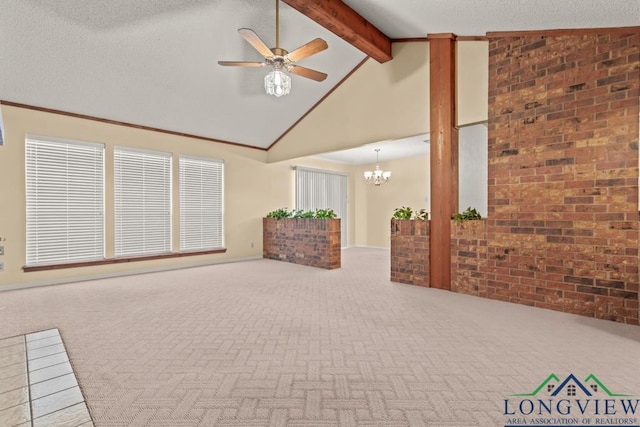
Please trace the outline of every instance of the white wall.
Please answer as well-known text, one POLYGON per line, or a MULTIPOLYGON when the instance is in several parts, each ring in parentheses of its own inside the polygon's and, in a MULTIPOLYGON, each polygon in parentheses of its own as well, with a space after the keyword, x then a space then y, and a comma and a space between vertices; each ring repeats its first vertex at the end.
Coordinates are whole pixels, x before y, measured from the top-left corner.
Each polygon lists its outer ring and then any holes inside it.
MULTIPOLYGON (((429 43, 425 41, 393 43, 393 60, 382 64, 370 59, 359 68, 342 84, 285 135, 268 152, 268 162, 274 162, 316 154, 350 148, 387 139, 397 139, 429 132, 429 43)), ((456 54, 457 66, 456 123, 460 126, 486 121, 488 112, 488 41, 458 41, 456 54)))
POLYGON ((457 62, 456 66, 457 76, 456 82, 457 86, 456 96, 457 100, 456 111, 456 123, 460 126, 486 121, 488 117, 488 103, 487 99, 488 93, 488 41, 460 41, 456 43, 456 58, 457 62))
MULTIPOLYGON (((342 164, 311 159, 299 159, 267 165, 267 153, 263 151, 95 121, 3 105, 2 109, 6 133, 5 144, 0 147, 0 171, 4 172, 0 184, 0 227, 0 244, 6 253, 0 257, 5 269, 0 272, 0 287, 63 282, 84 279, 221 262, 262 256, 262 217, 269 211, 283 207, 293 208, 295 182, 291 166, 296 165, 349 172, 349 168, 342 164), (113 258, 115 244, 113 206, 113 151, 115 146, 157 150, 173 153, 175 167, 177 155, 182 154, 223 159, 225 163, 225 239, 226 253, 190 256, 31 272, 24 272, 26 245, 25 158, 24 141, 27 134, 100 143, 105 145, 105 250, 107 258, 113 258)), ((173 215, 174 251, 179 251, 179 231, 178 193, 179 173, 174 173, 173 215)), ((350 215, 349 229, 354 230, 352 222, 354 215, 350 215)), ((350 230, 350 243, 355 239, 350 230)), ((349 187, 349 195, 353 194, 353 187, 349 187)))
POLYGON ((429 69, 428 42, 394 43, 392 47, 394 60, 381 64, 371 59, 365 63, 293 128, 274 146, 268 151, 268 161, 273 162, 331 151, 336 151, 386 139, 395 139, 429 132, 429 69))
POLYGON ((488 130, 486 124, 475 124, 477 125, 466 126, 459 129, 459 210, 461 212, 470 207, 477 209, 483 217, 487 217, 488 159, 488 130))
POLYGON ((355 173, 357 202, 356 207, 356 245, 360 246, 381 247, 390 247, 390 221, 395 209, 404 206, 410 207, 414 210, 426 209, 430 212, 430 206, 428 198, 430 183, 430 157, 428 153, 424 155, 383 162, 379 163, 381 169, 392 171, 389 183, 376 187, 365 182, 363 176, 364 170, 373 170, 376 164, 360 165, 355 173))

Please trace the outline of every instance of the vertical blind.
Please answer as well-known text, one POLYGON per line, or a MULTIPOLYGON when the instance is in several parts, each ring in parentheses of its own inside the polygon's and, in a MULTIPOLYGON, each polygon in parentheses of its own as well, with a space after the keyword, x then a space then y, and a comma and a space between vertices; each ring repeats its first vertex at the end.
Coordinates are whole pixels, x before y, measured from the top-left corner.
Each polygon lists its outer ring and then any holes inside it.
POLYGON ((223 212, 224 164, 222 160, 191 157, 182 155, 179 158, 179 166, 180 182, 179 186, 180 196, 180 250, 184 251, 220 248, 224 247, 224 221, 223 212))
POLYGON ((171 153, 116 147, 114 151, 114 184, 115 256, 137 256, 171 252, 171 193, 172 177, 171 164, 172 157, 171 153))
POLYGON ((104 146, 100 144, 85 143, 30 137, 26 141, 26 210, 27 214, 26 237, 27 265, 49 264, 95 260, 104 258, 104 146))
POLYGON ((295 167, 296 179, 296 209, 308 210, 323 209, 332 209, 341 220, 341 247, 347 247, 347 236, 347 175, 338 172, 299 167, 295 167))

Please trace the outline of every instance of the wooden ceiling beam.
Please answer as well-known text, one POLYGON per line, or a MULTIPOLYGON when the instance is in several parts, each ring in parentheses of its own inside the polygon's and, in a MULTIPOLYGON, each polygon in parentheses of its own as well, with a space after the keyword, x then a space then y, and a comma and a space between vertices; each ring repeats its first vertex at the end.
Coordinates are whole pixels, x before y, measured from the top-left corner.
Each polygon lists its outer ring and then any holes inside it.
POLYGON ((391 40, 375 26, 369 22, 341 0, 281 0, 287 4, 343 39, 380 63, 386 62, 392 59, 391 48, 391 40))

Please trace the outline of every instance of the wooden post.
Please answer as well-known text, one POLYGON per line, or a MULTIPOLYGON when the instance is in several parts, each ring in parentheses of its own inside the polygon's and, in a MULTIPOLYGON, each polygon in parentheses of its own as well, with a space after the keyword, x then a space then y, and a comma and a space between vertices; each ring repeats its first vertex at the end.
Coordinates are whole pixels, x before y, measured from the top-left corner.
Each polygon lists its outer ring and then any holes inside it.
POLYGON ((451 257, 450 250, 451 238, 450 234, 451 214, 458 211, 458 131, 456 126, 455 105, 456 94, 455 81, 455 34, 428 34, 430 54, 430 116, 431 214, 430 247, 430 285, 435 288, 451 290, 451 257))

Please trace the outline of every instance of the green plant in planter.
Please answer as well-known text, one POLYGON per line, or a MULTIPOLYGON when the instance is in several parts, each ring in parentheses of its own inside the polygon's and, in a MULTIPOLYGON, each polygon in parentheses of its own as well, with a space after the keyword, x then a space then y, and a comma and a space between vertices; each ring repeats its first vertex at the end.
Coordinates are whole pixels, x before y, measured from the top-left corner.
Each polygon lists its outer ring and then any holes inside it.
POLYGON ((277 220, 285 218, 314 218, 321 219, 326 218, 328 219, 337 218, 337 214, 331 209, 318 209, 314 211, 312 210, 307 211, 299 209, 290 211, 286 208, 282 208, 270 212, 265 216, 268 218, 273 218, 277 220))
POLYGON ((478 220, 482 219, 480 213, 474 208, 468 207, 464 212, 460 213, 456 213, 452 214, 452 219, 458 224, 459 224, 465 221, 474 220, 478 220))
POLYGON ((314 217, 314 213, 313 211, 295 210, 293 213, 292 217, 295 218, 312 218, 314 217))
POLYGON ((428 220, 429 218, 429 213, 425 210, 427 209, 421 209, 418 211, 416 211, 415 215, 415 219, 418 220, 428 220))
POLYGON ((411 208, 409 207, 404 207, 398 208, 394 209, 393 219, 403 219, 408 220, 412 218, 413 212, 411 208))
POLYGON ((294 212, 290 211, 289 212, 287 208, 281 208, 270 212, 265 216, 268 218, 273 218, 277 220, 284 218, 288 218, 293 216, 294 212))
POLYGON ((337 217, 337 214, 331 209, 317 209, 313 215, 314 218, 322 219, 326 218, 327 219, 332 219, 337 217))

